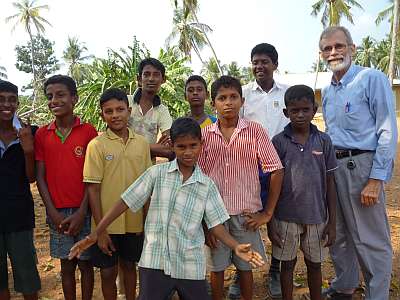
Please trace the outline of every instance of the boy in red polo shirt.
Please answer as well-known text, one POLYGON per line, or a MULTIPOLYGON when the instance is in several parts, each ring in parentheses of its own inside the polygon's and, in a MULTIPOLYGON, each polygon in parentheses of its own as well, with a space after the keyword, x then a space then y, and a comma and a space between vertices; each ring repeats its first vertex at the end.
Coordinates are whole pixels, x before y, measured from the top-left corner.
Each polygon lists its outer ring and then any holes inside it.
POLYGON ((92 299, 94 278, 93 269, 88 253, 83 254, 79 259, 68 260, 68 254, 72 245, 90 233, 90 214, 88 210, 88 202, 87 195, 83 181, 83 169, 87 144, 98 134, 91 124, 81 122, 81 120, 72 113, 78 98, 76 85, 73 79, 67 76, 56 75, 49 78, 44 84, 44 91, 48 101, 48 106, 55 118, 53 122, 40 128, 35 135, 35 154, 37 173, 37 185, 47 212, 47 219, 50 229, 50 253, 52 257, 61 259, 61 273, 63 290, 65 299, 76 299, 76 286, 75 275, 76 265, 81 271, 81 283, 82 299, 92 299))

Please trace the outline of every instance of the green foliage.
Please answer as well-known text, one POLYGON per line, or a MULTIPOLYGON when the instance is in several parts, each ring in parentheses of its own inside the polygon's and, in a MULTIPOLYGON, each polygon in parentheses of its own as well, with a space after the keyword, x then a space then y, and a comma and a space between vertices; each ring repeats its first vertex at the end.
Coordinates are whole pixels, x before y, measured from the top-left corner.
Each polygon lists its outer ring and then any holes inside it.
MULTIPOLYGON (((34 37, 33 42, 33 48, 35 54, 33 63, 36 72, 38 85, 41 86, 45 78, 59 69, 58 61, 55 55, 53 47, 54 43, 42 36, 39 35, 34 37)), ((21 71, 28 73, 33 73, 32 67, 31 50, 32 44, 30 40, 26 45, 17 45, 15 49, 17 56, 16 68, 21 71)))
POLYGON ((68 73, 78 84, 82 83, 85 76, 86 69, 84 63, 88 59, 93 57, 91 56, 84 56, 84 54, 87 50, 85 44, 80 42, 77 37, 68 37, 68 44, 66 48, 63 53, 63 58, 69 66, 68 73))
POLYGON ((45 29, 44 25, 46 24, 51 26, 51 24, 44 18, 40 15, 41 11, 49 9, 48 5, 36 5, 37 0, 20 0, 22 1, 12 3, 13 7, 19 12, 15 14, 6 18, 6 23, 16 20, 13 26, 13 31, 17 25, 23 25, 26 31, 31 36, 32 33, 31 28, 32 24, 35 27, 38 33, 44 33, 45 29))
MULTIPOLYGON (((377 41, 372 38, 368 36, 363 39, 361 46, 357 47, 354 61, 358 64, 368 67, 372 67, 378 69, 387 74, 388 74, 389 62, 390 58, 391 40, 391 35, 387 35, 383 40, 377 41)), ((400 44, 399 42, 396 48, 395 59, 395 78, 399 78, 400 74, 400 44)))
MULTIPOLYGON (((83 82, 78 88, 80 99, 75 110, 84 120, 90 122, 99 130, 103 129, 104 125, 99 115, 99 111, 98 100, 103 91, 109 88, 114 87, 122 89, 129 95, 133 94, 137 87, 137 71, 140 61, 146 57, 151 56, 144 44, 140 44, 134 37, 133 44, 126 49, 115 50, 109 49, 107 58, 95 58, 91 64, 86 66, 86 74, 83 82)), ((175 46, 166 50, 160 50, 159 57, 160 61, 163 62, 166 68, 166 83, 161 87, 160 96, 163 103, 167 105, 173 117, 177 117, 187 111, 188 107, 184 99, 184 82, 191 72, 190 68, 184 65, 188 60, 182 57, 175 46)))
POLYGON ((318 72, 324 72, 328 71, 328 69, 326 65, 322 60, 318 60, 318 63, 316 62, 313 63, 311 68, 311 72, 316 72, 317 70, 317 66, 318 68, 318 72))
POLYGON ((362 66, 369 67, 376 65, 379 60, 375 55, 375 46, 376 42, 372 37, 368 36, 364 38, 363 37, 361 45, 357 47, 354 62, 362 66))
POLYGON ((160 50, 158 59, 166 66, 166 82, 162 86, 159 94, 164 104, 168 106, 170 112, 173 118, 176 118, 185 114, 189 111, 189 106, 185 98, 184 84, 186 80, 192 72, 192 70, 184 64, 189 60, 181 55, 176 47, 170 47, 165 50, 160 48, 160 50))
POLYGON ((0 65, 0 79, 3 78, 3 79, 7 79, 7 71, 5 67, 0 65))
POLYGON ((187 10, 178 8, 174 10, 173 23, 173 28, 171 33, 166 41, 167 45, 171 45, 174 40, 178 39, 177 44, 178 47, 181 52, 190 58, 191 56, 191 50, 194 50, 198 57, 203 62, 200 52, 203 47, 208 44, 205 35, 207 32, 211 32, 213 30, 206 24, 197 22, 194 14, 191 10, 187 10))
POLYGON ((355 8, 363 9, 361 5, 357 1, 353 0, 319 0, 312 5, 312 10, 311 15, 316 17, 322 10, 321 24, 322 22, 323 27, 340 25, 340 21, 343 16, 352 24, 354 25, 353 16, 351 12, 352 7, 357 7, 355 8))

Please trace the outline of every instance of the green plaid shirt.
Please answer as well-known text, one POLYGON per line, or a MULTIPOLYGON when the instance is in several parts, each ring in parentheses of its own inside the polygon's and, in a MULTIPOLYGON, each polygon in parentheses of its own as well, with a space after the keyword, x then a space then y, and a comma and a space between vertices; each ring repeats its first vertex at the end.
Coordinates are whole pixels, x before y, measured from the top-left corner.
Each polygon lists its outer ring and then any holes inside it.
POLYGON ((201 222, 203 218, 209 229, 225 222, 229 217, 217 188, 213 181, 202 173, 197 165, 192 175, 182 184, 183 177, 179 170, 176 160, 171 162, 153 166, 140 176, 121 196, 124 202, 129 206, 131 210, 136 211, 142 208, 147 199, 151 196, 151 202, 145 224, 145 240, 139 266, 141 267, 162 270, 173 278, 182 279, 201 280, 205 278, 206 267, 204 249, 204 235, 201 222))

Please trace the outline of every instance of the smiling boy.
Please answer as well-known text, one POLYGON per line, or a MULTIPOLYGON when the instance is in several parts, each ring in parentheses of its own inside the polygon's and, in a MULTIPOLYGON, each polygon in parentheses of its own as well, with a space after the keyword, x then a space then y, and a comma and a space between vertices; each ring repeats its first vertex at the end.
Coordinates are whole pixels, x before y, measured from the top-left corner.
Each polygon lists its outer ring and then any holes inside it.
MULTIPOLYGON (((121 90, 113 88, 105 91, 100 98, 101 116, 107 124, 107 131, 91 141, 88 146, 83 173, 83 180, 88 186, 89 201, 93 217, 93 228, 100 223, 102 218, 120 198, 121 194, 152 164, 150 156, 150 147, 144 137, 134 133, 132 129, 128 128, 128 121, 131 110, 128 103, 127 95, 121 90)), ((135 213, 128 211, 122 214, 108 226, 106 231, 98 237, 98 243, 91 248, 92 261, 94 266, 100 268, 103 297, 107 300, 117 298, 117 290, 115 281, 118 273, 118 262, 123 275, 123 281, 126 300, 135 300, 136 292, 136 263, 139 261, 143 245, 143 213, 141 209, 135 213)))
POLYGON ((86 236, 90 231, 90 213, 88 209, 87 193, 82 178, 86 147, 90 140, 97 136, 97 132, 92 125, 83 122, 73 114, 74 107, 78 100, 76 84, 71 77, 63 75, 56 75, 49 78, 44 84, 44 91, 48 101, 48 107, 55 118, 53 122, 40 128, 35 135, 35 153, 38 189, 46 209, 47 219, 50 229, 50 255, 54 258, 59 258, 61 263, 61 276, 64 295, 65 300, 76 299, 76 287, 75 272, 77 265, 81 273, 81 283, 82 299, 91 299, 93 291, 94 275, 89 253, 85 253, 78 259, 68 261, 68 253, 73 244, 86 236))

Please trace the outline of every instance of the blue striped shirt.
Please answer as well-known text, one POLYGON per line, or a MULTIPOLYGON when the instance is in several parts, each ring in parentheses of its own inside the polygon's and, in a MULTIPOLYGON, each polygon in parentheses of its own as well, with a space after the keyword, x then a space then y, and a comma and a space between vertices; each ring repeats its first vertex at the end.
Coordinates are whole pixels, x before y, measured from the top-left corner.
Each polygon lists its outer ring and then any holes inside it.
POLYGON ((355 149, 375 151, 372 168, 370 174, 370 178, 387 181, 391 178, 394 162, 397 143, 397 124, 392 90, 386 75, 375 69, 367 68, 352 64, 346 73, 338 83, 332 79, 331 84, 322 90, 322 105, 326 128, 326 131, 329 135, 335 148, 344 149, 355 149))

